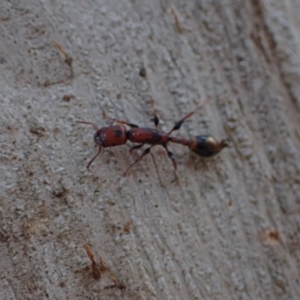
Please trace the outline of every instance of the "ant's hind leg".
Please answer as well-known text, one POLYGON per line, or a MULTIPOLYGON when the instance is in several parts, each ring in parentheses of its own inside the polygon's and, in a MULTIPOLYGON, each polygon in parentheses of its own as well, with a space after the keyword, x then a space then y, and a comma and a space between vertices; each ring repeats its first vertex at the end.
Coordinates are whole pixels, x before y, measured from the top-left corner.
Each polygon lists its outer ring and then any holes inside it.
POLYGON ((204 107, 209 101, 211 101, 212 98, 208 97, 206 101, 201 105, 197 106, 194 110, 189 113, 183 118, 175 123, 173 127, 167 134, 168 135, 169 135, 174 131, 180 129, 182 124, 183 124, 185 120, 189 118, 193 115, 195 111, 199 109, 204 107))
POLYGON ((175 172, 177 169, 177 164, 175 160, 175 158, 173 152, 169 151, 167 147, 168 146, 163 146, 165 149, 167 153, 169 158, 172 160, 173 165, 175 172))
POLYGON ((103 113, 103 117, 107 119, 112 120, 112 121, 120 124, 124 124, 127 125, 132 128, 138 128, 139 126, 125 121, 116 119, 114 118, 109 117, 104 111, 103 113))
POLYGON ((174 170, 175 181, 178 183, 179 183, 179 180, 176 172, 177 168, 177 164, 175 160, 175 158, 173 152, 169 151, 167 147, 168 146, 163 146, 165 149, 169 158, 171 159, 173 164, 174 170))
POLYGON ((169 135, 174 131, 180 129, 182 124, 183 124, 183 122, 194 114, 195 110, 189 113, 183 118, 175 123, 173 127, 167 134, 168 135, 169 135))
POLYGON ((131 164, 129 166, 123 174, 123 176, 126 176, 130 168, 137 163, 146 155, 150 153, 150 149, 154 146, 153 145, 151 146, 150 147, 145 149, 142 155, 138 158, 131 164))

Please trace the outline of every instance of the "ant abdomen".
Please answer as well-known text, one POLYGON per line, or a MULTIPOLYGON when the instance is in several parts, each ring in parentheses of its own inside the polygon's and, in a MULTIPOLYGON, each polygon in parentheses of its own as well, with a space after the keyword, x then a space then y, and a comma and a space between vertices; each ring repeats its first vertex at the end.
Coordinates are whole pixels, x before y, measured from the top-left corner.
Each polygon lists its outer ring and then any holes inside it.
POLYGON ((200 135, 190 139, 188 145, 191 151, 192 151, 198 155, 204 157, 210 157, 214 156, 219 153, 222 149, 229 146, 227 140, 223 140, 219 141, 214 138, 214 137, 207 135, 200 135))

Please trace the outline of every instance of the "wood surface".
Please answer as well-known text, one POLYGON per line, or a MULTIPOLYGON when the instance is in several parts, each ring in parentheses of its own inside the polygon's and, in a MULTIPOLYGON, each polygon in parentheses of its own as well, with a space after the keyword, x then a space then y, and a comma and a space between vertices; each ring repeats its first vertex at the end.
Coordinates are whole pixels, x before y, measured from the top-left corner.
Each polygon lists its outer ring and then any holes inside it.
POLYGON ((136 0, 76 0, 10 1, 2 0, 0 9, 0 299, 229 299, 300 299, 300 251, 299 244, 300 222, 300 54, 300 0, 213 1, 197 0, 158 1, 136 0), (80 120, 94 122, 101 128, 111 123, 103 118, 103 111, 113 117, 148 127, 154 127, 151 119, 155 110, 160 118, 160 129, 166 132, 171 129, 174 123, 207 99, 211 99, 207 105, 195 112, 173 136, 189 137, 202 134, 210 134, 219 139, 229 137, 231 146, 212 159, 202 159, 180 145, 170 145, 178 164, 179 185, 175 184, 172 164, 162 147, 154 147, 149 155, 133 168, 126 178, 121 175, 142 151, 129 154, 129 145, 105 149, 88 171, 86 165, 96 152, 93 139, 94 128, 76 123, 80 120))

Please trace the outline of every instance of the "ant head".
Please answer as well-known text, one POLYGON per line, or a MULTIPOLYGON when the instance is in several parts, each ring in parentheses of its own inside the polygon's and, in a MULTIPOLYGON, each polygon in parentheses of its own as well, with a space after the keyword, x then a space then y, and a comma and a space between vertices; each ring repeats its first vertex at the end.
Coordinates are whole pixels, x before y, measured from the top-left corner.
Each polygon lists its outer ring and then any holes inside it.
POLYGON ((101 137, 101 130, 97 130, 94 135, 94 140, 96 144, 101 146, 102 142, 101 137))

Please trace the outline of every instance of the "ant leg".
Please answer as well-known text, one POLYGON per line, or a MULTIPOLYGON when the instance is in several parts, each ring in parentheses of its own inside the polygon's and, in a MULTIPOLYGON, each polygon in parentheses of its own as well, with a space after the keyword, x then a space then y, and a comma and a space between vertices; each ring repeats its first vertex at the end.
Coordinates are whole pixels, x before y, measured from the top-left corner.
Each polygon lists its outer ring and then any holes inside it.
POLYGON ((181 120, 177 121, 173 127, 167 134, 168 135, 169 135, 174 131, 180 129, 180 128, 184 121, 190 117, 194 114, 195 110, 189 113, 183 118, 181 120))
POLYGON ((173 127, 173 128, 166 134, 169 135, 174 131, 180 129, 180 128, 184 121, 193 115, 196 110, 204 107, 212 98, 208 98, 202 105, 200 105, 194 109, 194 110, 189 113, 183 118, 181 120, 177 121, 173 127))
POLYGON ((89 169, 89 168, 92 163, 96 158, 99 154, 100 155, 102 148, 101 144, 99 147, 99 149, 97 153, 90 161, 87 166, 87 169, 89 169))
POLYGON ((166 145, 163 145, 163 146, 167 152, 168 156, 172 161, 174 169, 174 172, 175 180, 178 184, 179 182, 179 180, 176 172, 177 168, 177 164, 175 160, 175 158, 173 152, 169 151, 166 145))
POLYGON ((125 121, 116 119, 109 117, 104 111, 103 113, 103 117, 107 119, 112 120, 112 121, 120 124, 124 124, 127 125, 132 128, 138 128, 139 126, 125 121))
POLYGON ((129 151, 130 153, 130 154, 135 150, 140 148, 145 144, 141 144, 136 146, 131 147, 129 151))
POLYGON ((145 149, 142 155, 138 158, 131 164, 129 166, 123 174, 124 177, 125 175, 126 177, 127 173, 131 167, 137 163, 146 155, 150 153, 150 149, 155 145, 150 146, 150 147, 145 149))
POLYGON ((81 121, 77 121, 77 123, 85 124, 90 125, 94 126, 93 127, 96 131, 99 130, 98 126, 95 124, 91 122, 81 121))
POLYGON ((172 160, 173 165, 175 172, 177 169, 177 164, 175 160, 175 158, 173 152, 169 151, 167 147, 168 146, 163 146, 166 150, 169 158, 172 160))
POLYGON ((159 119, 155 111, 154 114, 152 121, 154 122, 154 123, 156 130, 158 130, 159 120, 159 119))

